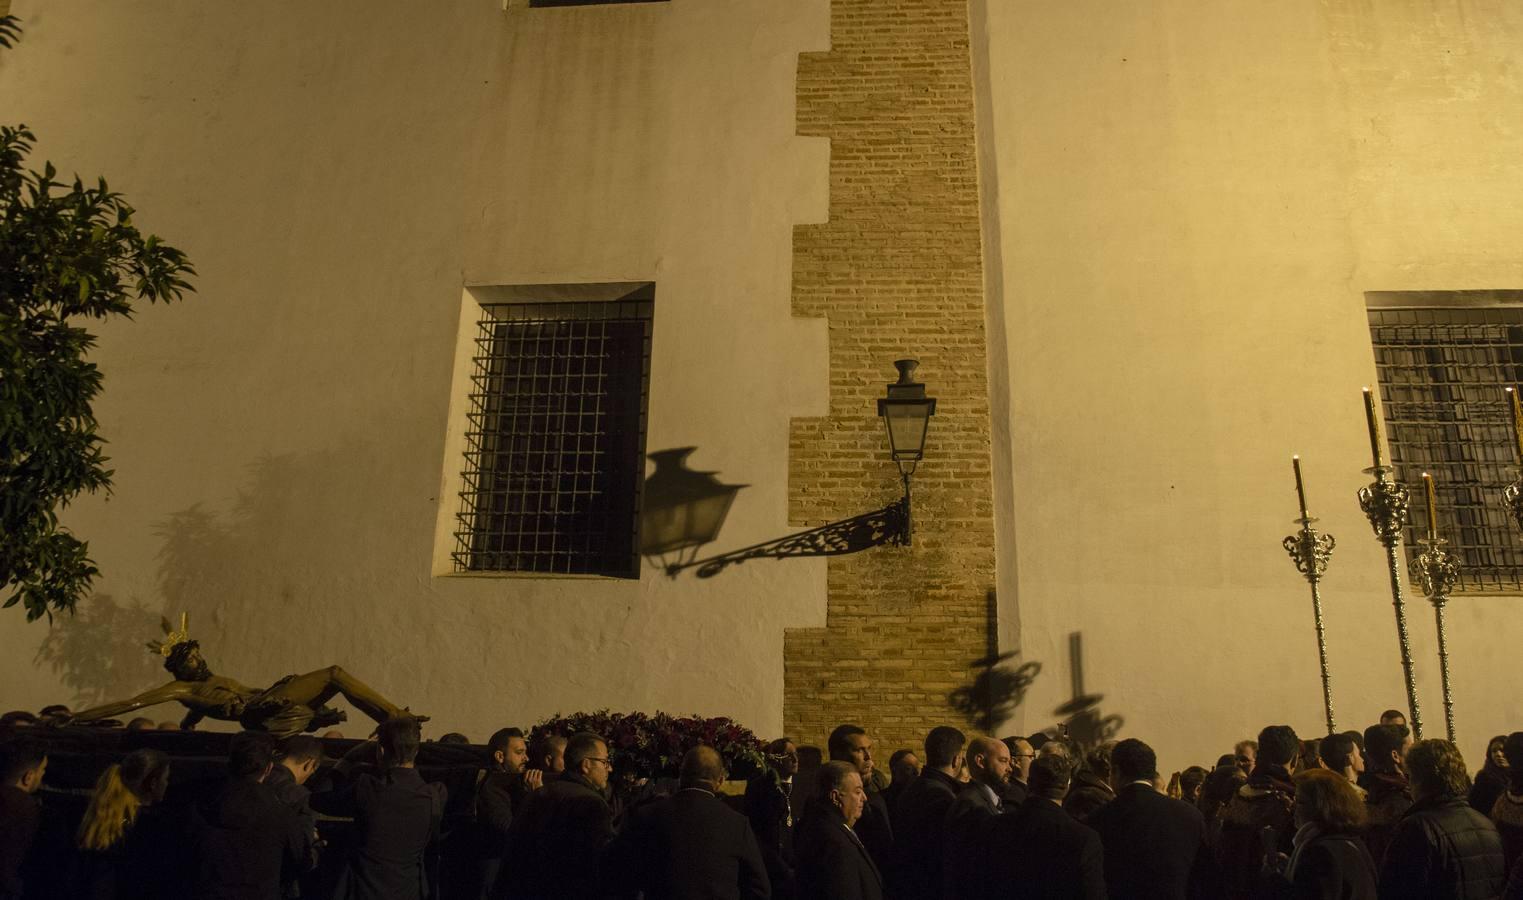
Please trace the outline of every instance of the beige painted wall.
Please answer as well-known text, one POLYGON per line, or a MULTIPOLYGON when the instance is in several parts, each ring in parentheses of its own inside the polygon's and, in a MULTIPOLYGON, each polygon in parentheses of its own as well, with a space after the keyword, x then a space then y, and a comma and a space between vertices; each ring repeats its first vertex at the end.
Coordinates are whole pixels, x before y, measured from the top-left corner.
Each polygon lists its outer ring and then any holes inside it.
POLYGON ((162 677, 141 647, 160 611, 188 610, 214 668, 253 682, 336 662, 448 729, 483 739, 493 727, 596 706, 732 715, 766 735, 781 728, 783 628, 823 622, 824 564, 755 562, 708 581, 646 573, 640 581, 431 576, 457 322, 465 284, 646 280, 657 282, 648 450, 697 445, 692 464, 746 484, 715 552, 786 534, 786 446, 789 416, 821 414, 827 385, 824 323, 790 317, 791 226, 824 215, 826 146, 793 136, 796 55, 826 46, 825 0, 724 0, 504 12, 500 0, 262 4, 15 2, 27 36, 0 64, 0 110, 39 131, 39 154, 88 176, 102 172, 142 210, 141 223, 186 249, 200 271, 195 299, 104 328, 97 358, 108 379, 98 411, 117 473, 114 497, 81 501, 69 516, 107 575, 75 623, 25 625, 20 614, 0 617, 0 706, 11 708, 129 693, 162 677))
MULTIPOLYGON (((1302 453, 1312 511, 1339 541, 1324 587, 1339 728, 1365 727, 1383 708, 1405 706, 1383 556, 1353 498, 1369 460, 1358 390, 1374 378, 1363 291, 1522 287, 1523 91, 1514 63, 1523 40, 1523 14, 1506 2, 1298 0, 1274 4, 1169 0, 1149 4, 993 2, 983 11, 992 114, 980 124, 997 183, 998 296, 1009 348, 1011 464, 1002 470, 1013 495, 1000 567, 1018 573, 1018 591, 1001 593, 1005 616, 1018 616, 1025 654, 1047 664, 1025 710, 1024 725, 1036 729, 1069 694, 1067 634, 1084 633, 1087 689, 1106 695, 1101 711, 1125 717, 1125 734, 1154 742, 1166 771, 1211 760, 1266 723, 1290 722, 1306 737, 1324 730, 1308 590, 1279 546, 1296 513, 1289 455, 1302 453)), ((1451 605, 1450 626, 1460 743, 1474 766, 1488 736, 1523 724, 1523 703, 1502 674, 1523 633, 1518 597, 1463 598, 1451 605)), ((1419 597, 1409 609, 1428 736, 1443 736, 1432 611, 1419 597)))

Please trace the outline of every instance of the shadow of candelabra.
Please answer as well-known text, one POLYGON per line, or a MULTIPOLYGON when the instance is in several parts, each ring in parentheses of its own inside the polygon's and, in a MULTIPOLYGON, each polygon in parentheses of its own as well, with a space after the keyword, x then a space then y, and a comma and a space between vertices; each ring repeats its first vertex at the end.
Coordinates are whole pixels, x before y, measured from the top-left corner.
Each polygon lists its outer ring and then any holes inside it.
POLYGON ((1041 671, 1041 662, 1028 661, 1012 667, 1005 665, 1020 656, 1018 651, 999 653, 997 594, 991 589, 986 593, 986 655, 969 664, 975 674, 970 682, 951 691, 948 697, 950 707, 966 718, 973 727, 986 734, 995 734, 1003 723, 1009 720, 1025 698, 1026 693, 1041 671))

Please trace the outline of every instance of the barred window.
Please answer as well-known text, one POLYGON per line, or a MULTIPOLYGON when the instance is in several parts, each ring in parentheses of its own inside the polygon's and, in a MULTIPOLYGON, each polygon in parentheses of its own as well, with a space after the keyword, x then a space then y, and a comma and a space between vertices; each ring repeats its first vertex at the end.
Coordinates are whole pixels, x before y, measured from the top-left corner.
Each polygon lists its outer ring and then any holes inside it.
MULTIPOLYGON (((1424 292, 1413 299, 1491 302, 1485 306, 1371 307, 1368 312, 1390 449, 1397 479, 1410 486, 1421 484, 1421 472, 1430 472, 1437 483, 1439 528, 1463 567, 1456 591, 1513 592, 1523 590, 1523 544, 1502 498, 1503 488, 1517 477, 1518 460, 1509 404, 1503 389, 1523 382, 1523 306, 1494 305, 1498 292, 1424 292)), ((1426 502, 1421 489, 1413 489, 1405 540, 1410 557, 1422 551, 1416 540, 1425 536, 1426 502)), ((1400 301, 1403 295, 1381 295, 1400 301)))
POLYGON ((646 284, 616 299, 481 303, 467 413, 464 464, 452 559, 456 572, 493 571, 638 577, 637 529, 643 475, 654 290, 646 284))

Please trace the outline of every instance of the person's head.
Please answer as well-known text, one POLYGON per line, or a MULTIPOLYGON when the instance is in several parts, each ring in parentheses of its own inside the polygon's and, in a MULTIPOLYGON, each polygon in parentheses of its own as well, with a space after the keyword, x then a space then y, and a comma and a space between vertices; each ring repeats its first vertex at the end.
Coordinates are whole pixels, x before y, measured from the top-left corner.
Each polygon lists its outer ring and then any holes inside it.
POLYGON ((1180 773, 1180 799, 1193 805, 1198 802, 1204 782, 1209 773, 1203 766, 1190 766, 1180 773))
POLYGON ((1258 737, 1257 760, 1255 768, 1266 765, 1280 767, 1290 771, 1295 771, 1295 764, 1301 749, 1301 743, 1293 728, 1287 725, 1273 725, 1263 728, 1258 737))
POLYGON ((1483 765, 1494 770, 1501 770, 1502 774, 1506 774, 1509 764, 1504 752, 1507 735, 1497 735, 1488 742, 1483 765))
POLYGON ((1238 765, 1236 756, 1231 753, 1220 755, 1216 763, 1215 768, 1234 767, 1238 765))
POLYGON ((890 758, 889 766, 890 776, 894 782, 905 784, 917 777, 920 773, 922 766, 914 751, 906 748, 895 751, 890 758))
POLYGON ((540 769, 549 775, 557 775, 563 773, 566 768, 564 757, 567 741, 564 736, 551 734, 542 734, 534 740, 529 749, 529 763, 532 768, 540 769))
POLYGON ((822 764, 817 774, 815 798, 839 810, 849 827, 854 825, 861 816, 866 803, 866 796, 860 772, 852 762, 832 760, 822 764))
POLYGON ((1112 757, 1117 744, 1114 740, 1099 744, 1084 755, 1083 762, 1084 769, 1101 780, 1108 782, 1111 777, 1113 769, 1112 757))
POLYGON ((962 751, 966 741, 965 735, 958 729, 948 726, 937 726, 928 733, 925 743, 925 764, 946 774, 955 775, 961 764, 962 751))
POLYGON ((316 771, 322 761, 323 751, 321 741, 312 735, 300 734, 289 737, 282 743, 279 761, 282 766, 288 770, 298 785, 305 784, 316 771))
POLYGON ((0 726, 17 727, 23 727, 37 725, 38 717, 30 712, 22 710, 13 710, 0 715, 0 726))
POLYGON ((1349 780, 1338 773, 1328 769, 1314 768, 1299 773, 1294 779, 1296 789, 1294 810, 1297 826, 1312 824, 1324 832, 1334 834, 1354 834, 1364 829, 1368 819, 1364 800, 1349 780))
POLYGON ((1384 724, 1371 726, 1364 731, 1365 759, 1367 768, 1373 773, 1390 774, 1402 772, 1404 768, 1404 758, 1406 749, 1411 743, 1410 732, 1405 725, 1384 724))
POLYGON ((1067 796, 1070 786, 1070 775, 1071 769, 1066 758, 1055 755, 1040 755, 1032 762, 1028 775, 1029 796, 1059 803, 1067 796))
POLYGON ((0 784, 11 785, 29 793, 35 792, 42 784, 48 760, 46 749, 41 742, 27 738, 15 738, 0 747, 0 784))
POLYGON ((1112 783, 1117 789, 1139 781, 1151 784, 1158 778, 1156 754, 1150 746, 1140 740, 1132 738, 1117 743, 1111 753, 1112 783))
POLYGON ((458 732, 452 732, 442 735, 438 740, 439 743, 444 744, 469 745, 471 742, 468 736, 458 732))
POLYGON ((1330 735, 1321 741, 1320 750, 1321 758, 1328 769, 1351 780, 1364 769, 1359 747, 1348 732, 1330 735))
POLYGON ((269 734, 263 732, 241 731, 230 739, 227 763, 227 769, 232 778, 263 781, 272 768, 275 752, 275 739, 269 734))
POLYGON ((1251 773, 1257 762, 1258 742, 1251 740, 1238 741, 1234 748, 1234 762, 1246 775, 1251 773))
POLYGON ((605 789, 608 785, 612 770, 612 766, 607 743, 598 735, 588 732, 581 732, 571 736, 566 743, 564 751, 564 766, 567 773, 578 775, 599 789, 605 789))
POLYGON ((1213 815, 1224 805, 1229 802, 1231 798, 1245 782, 1247 777, 1237 765, 1219 766, 1208 774, 1202 786, 1197 806, 1205 814, 1213 815))
POLYGON ((1418 799, 1445 798, 1465 795, 1472 785, 1462 756, 1455 745, 1445 740, 1428 739, 1414 743, 1407 753, 1405 764, 1414 794, 1418 799))
POLYGON ((714 748, 704 745, 698 745, 687 751, 682 760, 679 772, 680 784, 682 788, 696 788, 716 793, 729 775, 721 756, 714 748))
POLYGON ((499 771, 514 774, 522 772, 528 763, 529 756, 527 742, 522 731, 515 727, 507 727, 494 732, 489 739, 487 747, 491 765, 499 771))
POLYGON ((176 680, 193 682, 207 680, 212 674, 199 651, 199 643, 193 639, 176 643, 164 662, 164 667, 176 680))
MULTIPOLYGON (((1028 780, 1030 768, 1037 756, 1037 751, 1027 739, 1019 737, 1006 737, 1001 741, 1005 746, 1011 761, 1011 771, 1008 779, 1025 784, 1028 780)), ((971 757, 972 748, 971 743, 968 750, 971 757)))
POLYGON ((984 736, 976 736, 969 743, 967 753, 968 766, 972 780, 990 787, 999 794, 1011 779, 1014 766, 1009 748, 1000 740, 984 736))
POLYGON ((1321 741, 1317 739, 1307 739, 1301 741, 1297 764, 1298 771, 1324 767, 1321 752, 1321 741))
POLYGON ((156 726, 153 720, 146 717, 135 717, 128 722, 126 726, 126 730, 134 732, 155 730, 156 726))
POLYGON ((377 729, 376 738, 382 766, 407 768, 415 765, 421 742, 420 724, 417 719, 409 717, 399 717, 386 720, 377 729))
POLYGON ((1514 793, 1523 793, 1523 732, 1513 732, 1504 738, 1503 754, 1508 766, 1506 771, 1514 793))
POLYGON ((767 764, 783 778, 790 778, 798 774, 800 762, 797 745, 792 738, 786 736, 772 741, 764 748, 767 764))
POLYGON ((168 757, 161 752, 145 748, 134 751, 126 756, 121 763, 108 766, 98 780, 77 832, 77 845, 86 850, 105 850, 115 845, 124 835, 135 819, 141 807, 161 802, 168 787, 170 764, 168 757))
POLYGON ((1402 711, 1395 709, 1388 709, 1380 715, 1379 724, 1384 725, 1395 725, 1405 727, 1408 725, 1406 716, 1402 711))
POLYGON ((838 726, 829 737, 827 746, 831 761, 851 762, 865 781, 872 774, 874 763, 872 753, 873 743, 863 728, 849 723, 838 726))

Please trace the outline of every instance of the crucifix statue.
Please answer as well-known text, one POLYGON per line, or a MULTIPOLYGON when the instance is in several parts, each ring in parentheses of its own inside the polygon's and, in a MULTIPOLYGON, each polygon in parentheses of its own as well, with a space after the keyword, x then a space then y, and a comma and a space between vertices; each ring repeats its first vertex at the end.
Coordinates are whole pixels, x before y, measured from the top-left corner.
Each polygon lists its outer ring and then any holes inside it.
POLYGON ((213 674, 200 654, 199 643, 188 636, 188 615, 182 613, 178 630, 162 619, 163 639, 150 642, 148 648, 164 658, 164 666, 175 680, 126 700, 106 704, 73 714, 60 724, 71 724, 111 718, 142 708, 176 701, 189 710, 180 725, 188 731, 204 718, 237 722, 246 729, 267 732, 280 738, 332 726, 347 719, 344 712, 324 705, 338 694, 377 722, 400 717, 428 720, 390 702, 337 665, 302 674, 286 676, 267 688, 253 688, 227 677, 213 674))

